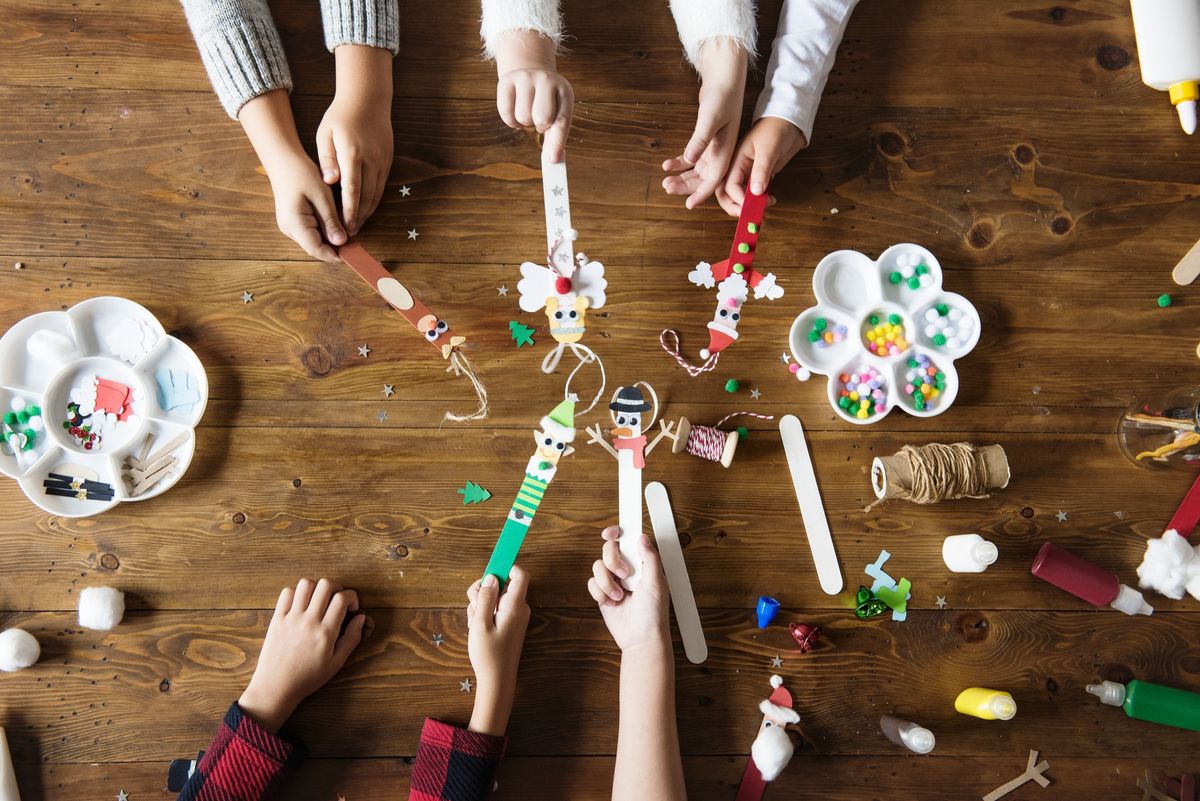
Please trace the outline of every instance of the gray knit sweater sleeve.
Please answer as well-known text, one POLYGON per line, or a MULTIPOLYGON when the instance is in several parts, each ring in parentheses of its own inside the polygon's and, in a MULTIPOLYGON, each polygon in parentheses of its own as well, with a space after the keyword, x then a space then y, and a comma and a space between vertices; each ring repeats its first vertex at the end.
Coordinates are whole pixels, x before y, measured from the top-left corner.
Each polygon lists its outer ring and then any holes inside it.
MULTIPOLYGON (((292 90, 292 79, 278 33, 265 0, 180 0, 208 75, 221 103, 230 116, 236 118, 242 106, 255 97, 276 89, 292 90)), ((326 46, 331 51, 341 44, 360 44, 384 48, 396 53, 398 49, 398 19, 397 0, 320 0, 326 46)))

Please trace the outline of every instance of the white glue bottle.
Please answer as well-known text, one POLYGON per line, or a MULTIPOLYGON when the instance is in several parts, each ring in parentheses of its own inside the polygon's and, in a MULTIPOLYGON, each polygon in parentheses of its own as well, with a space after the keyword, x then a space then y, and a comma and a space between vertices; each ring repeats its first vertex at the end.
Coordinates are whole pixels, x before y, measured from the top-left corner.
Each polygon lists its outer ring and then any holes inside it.
POLYGON ((943 559, 946 565, 953 573, 974 573, 983 572, 998 559, 998 548, 991 542, 986 540, 976 533, 949 536, 945 538, 942 551, 943 559))
POLYGON ((1160 91, 1168 91, 1171 102, 1176 108, 1183 129, 1190 135, 1196 132, 1198 88, 1200 80, 1200 0, 1130 0, 1142 77, 1145 84, 1160 91))

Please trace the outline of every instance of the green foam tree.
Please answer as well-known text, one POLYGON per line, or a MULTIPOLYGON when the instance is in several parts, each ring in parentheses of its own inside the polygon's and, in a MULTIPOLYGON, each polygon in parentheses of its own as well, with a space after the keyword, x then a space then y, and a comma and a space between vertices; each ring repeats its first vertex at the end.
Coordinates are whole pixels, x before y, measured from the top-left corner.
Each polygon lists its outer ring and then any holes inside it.
POLYGON ((463 496, 463 505, 470 505, 479 503, 488 500, 491 496, 490 492, 476 483, 471 481, 467 481, 465 486, 456 491, 463 496))
POLYGON ((534 344, 533 335, 535 329, 520 323, 519 321, 513 320, 509 324, 510 335, 519 348, 528 345, 534 344))

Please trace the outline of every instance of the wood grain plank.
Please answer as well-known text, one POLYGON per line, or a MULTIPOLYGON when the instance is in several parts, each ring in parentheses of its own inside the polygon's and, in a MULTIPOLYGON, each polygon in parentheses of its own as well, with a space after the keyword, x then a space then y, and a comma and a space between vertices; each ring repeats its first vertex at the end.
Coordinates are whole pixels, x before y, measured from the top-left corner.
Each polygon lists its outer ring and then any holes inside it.
MULTIPOLYGON (((1099 102, 1065 111, 842 109, 828 115, 825 138, 800 155, 772 186, 780 202, 768 215, 769 246, 779 262, 813 263, 828 251, 844 247, 878 251, 894 242, 920 240, 947 263, 967 266, 1085 264, 1095 272, 1127 269, 1131 258, 1168 270, 1193 243, 1200 165, 1182 158, 1178 131, 1154 128, 1147 112, 1114 116, 1099 102), (1139 159, 1114 158, 1113 142, 1139 159)), ((239 128, 214 109, 191 109, 186 98, 161 92, 139 95, 137 113, 121 118, 126 92, 88 89, 59 94, 43 89, 1 87, 0 104, 25 111, 0 119, 0 162, 7 164, 0 213, 19 223, 6 229, 0 248, 27 258, 150 257, 190 259, 295 257, 299 252, 276 231, 269 186, 239 128)), ((544 237, 537 150, 527 136, 503 127, 491 102, 414 100, 396 111, 397 156, 385 200, 363 239, 370 246, 402 241, 405 259, 426 263, 521 262, 544 237), (393 237, 414 226, 422 235, 415 243, 393 237), (396 191, 401 182, 415 186, 413 196, 401 199, 396 191)), ((580 244, 611 263, 659 266, 665 254, 688 254, 692 261, 726 252, 731 222, 716 207, 689 213, 660 190, 662 159, 684 145, 694 112, 680 105, 583 104, 570 148, 574 220, 583 233, 580 244)), ((296 111, 307 140, 323 110, 312 98, 301 98, 296 111)))
MULTIPOLYGON (((474 408, 469 384, 446 375, 442 359, 347 268, 306 262, 249 262, 38 258, 2 275, 8 291, 0 297, 0 331, 29 315, 31 301, 40 309, 66 308, 87 298, 111 294, 139 301, 195 350, 206 367, 214 406, 205 417, 205 426, 304 426, 378 428, 377 411, 390 408, 391 426, 440 427, 446 409, 474 408), (393 384, 397 393, 385 402, 382 385, 393 384), (255 293, 252 305, 241 302, 244 289, 255 293), (356 349, 364 343, 372 349, 365 360, 356 349)), ((1141 270, 1117 270, 1096 281, 1083 271, 1064 277, 1040 267, 975 270, 947 262, 944 286, 973 300, 983 321, 980 345, 957 365, 963 384, 954 408, 936 420, 938 428, 955 431, 1112 432, 1121 411, 1163 380, 1178 383, 1161 366, 1191 359, 1197 335, 1191 303, 1200 301, 1200 287, 1173 288, 1177 303, 1163 310, 1153 301, 1167 279, 1156 283, 1141 270), (1113 344, 1136 342, 1136 357, 1112 364, 1113 344)), ((788 293, 778 302, 750 302, 738 346, 728 351, 716 372, 689 379, 660 348, 657 334, 667 326, 681 332, 684 353, 695 359, 712 312, 712 294, 687 283, 685 261, 657 269, 609 263, 607 306, 588 313, 588 341, 606 362, 613 384, 648 379, 676 414, 710 424, 736 408, 778 414, 800 408, 808 425, 848 434, 854 428, 836 419, 826 402, 826 379, 819 377, 803 385, 780 362, 795 315, 812 304, 812 264, 772 264, 788 293), (728 377, 735 377, 748 389, 732 396, 722 390, 728 377), (748 398, 749 386, 761 389, 762 400, 748 398)), ((551 346, 543 315, 520 312, 515 295, 519 270, 513 264, 453 264, 434 272, 418 262, 387 263, 431 308, 465 334, 495 410, 491 418, 460 429, 525 428, 535 416, 524 401, 530 386, 549 399, 560 393, 566 370, 549 377, 539 372, 540 360, 551 346), (513 318, 539 329, 533 348, 516 349, 507 328, 513 318)), ((931 424, 896 412, 881 426, 897 431, 926 432, 931 424)), ((580 374, 577 390, 590 400, 600 377, 590 369, 580 374)), ((0 265, 19 257, 0 253, 0 265)))
MULTIPOLYGON (((879 715, 890 710, 919 719, 938 735, 940 756, 1006 756, 1020 760, 1028 747, 1050 748, 1063 757, 1104 756, 1119 748, 1124 758, 1179 759, 1195 755, 1192 741, 1093 701, 1082 686, 1102 675, 1127 681, 1131 676, 1194 689, 1200 684, 1200 647, 1195 640, 1196 614, 1159 615, 1130 625, 1120 614, 913 612, 906 623, 862 622, 844 613, 812 615, 823 631, 820 648, 801 658, 783 625, 759 631, 747 611, 703 613, 711 657, 703 666, 691 666, 677 653, 677 710, 683 753, 691 755, 743 754, 752 740, 770 673, 781 672, 797 694, 809 754, 864 756, 888 752, 874 732, 879 715), (1012 692, 1020 710, 1011 722, 982 721, 955 714, 952 699, 967 686, 995 686, 1012 692), (783 668, 771 669, 776 654, 784 658, 783 668)), ((43 660, 0 686, 0 699, 19 716, 14 732, 32 732, 35 740, 14 744, 22 761, 163 761, 192 753, 207 742, 227 704, 239 694, 252 672, 269 613, 250 611, 132 613, 114 633, 81 632, 68 614, 9 615, 4 625, 26 625, 43 643, 43 660)), ((460 691, 459 682, 471 674, 465 646, 464 610, 372 611, 373 631, 342 672, 293 717, 295 731, 317 757, 383 757, 414 753, 423 714, 457 721, 469 717, 472 695, 460 691), (431 644, 433 633, 444 633, 444 646, 431 644)), ((508 751, 517 756, 614 754, 619 656, 596 612, 535 612, 522 659, 508 751)))
MULTIPOLYGON (((771 787, 768 798, 802 798, 815 794, 828 801, 858 801, 882 798, 919 798, 923 801, 957 801, 980 796, 1021 773, 1025 764, 1021 756, 912 758, 878 753, 870 761, 849 757, 828 757, 800 753, 771 787)), ((609 801, 614 761, 609 757, 509 757, 501 765, 493 798, 499 801, 609 801)), ((73 801, 85 797, 112 797, 122 788, 135 800, 164 797, 165 763, 127 762, 98 765, 53 763, 41 765, 17 763, 17 776, 24 794, 47 801, 73 801)), ((341 795, 352 801, 392 801, 406 797, 411 767, 405 759, 310 759, 286 786, 287 797, 299 801, 327 801, 341 795)), ((1049 742, 1041 754, 1052 765, 1046 776, 1053 782, 1044 795, 1057 801, 1088 801, 1137 797, 1136 779, 1148 768, 1163 769, 1173 776, 1196 768, 1188 759, 1111 757, 1085 758, 1058 756, 1049 742)), ((688 757, 683 760, 689 800, 712 801, 734 797, 744 762, 744 757, 688 757)), ((1039 799, 1039 789, 1024 790, 1017 798, 1039 799)), ((880 737, 879 748, 889 747, 880 737)))
MULTIPOLYGON (((1037 9, 1013 0, 977 6, 881 0, 861 5, 853 15, 825 94, 825 105, 907 105, 986 108, 1000 106, 1032 108, 1100 100, 1108 107, 1154 109, 1164 130, 1174 124, 1163 97, 1140 84, 1129 6, 1120 0, 1094 0, 1037 9)), ((169 0, 146 0, 133 4, 105 0, 87 3, 0 1, 0 39, 10 57, 4 67, 5 83, 50 88, 110 88, 208 93, 208 84, 179 5, 169 0)), ((666 3, 643 4, 631 15, 622 0, 575 0, 563 4, 569 43, 558 64, 583 100, 694 103, 696 77, 686 65, 666 3)), ((487 99, 494 97, 495 69, 480 57, 477 0, 449 0, 430 16, 418 2, 401 2, 400 53, 394 67, 396 96, 487 99)), ((324 48, 318 9, 304 0, 274 0, 271 4, 293 72, 297 94, 330 95, 333 90, 333 62, 324 48)), ((759 2, 760 59, 752 72, 750 98, 756 95, 776 28, 781 0, 759 2)), ((215 99, 199 97, 192 104, 216 107, 215 99)))
MULTIPOLYGON (((353 432, 284 427, 276 430, 206 429, 190 471, 176 488, 150 502, 125 504, 99 517, 73 520, 40 513, 6 480, 0 491, 0 609, 67 610, 75 607, 75 590, 91 583, 113 583, 131 594, 131 607, 158 609, 223 608, 231 604, 272 609, 279 587, 317 569, 359 590, 376 607, 433 607, 455 605, 486 562, 530 451, 531 434, 393 429, 353 432), (483 505, 464 507, 456 491, 469 478, 496 496, 483 505)), ((663 481, 669 489, 697 599, 702 606, 751 609, 758 594, 776 594, 792 609, 845 609, 881 548, 894 554, 891 571, 914 582, 914 607, 930 609, 937 595, 946 595, 954 608, 1079 610, 1087 605, 1028 574, 1036 551, 1048 538, 1114 570, 1132 585, 1148 537, 1158 536, 1188 488, 1187 474, 1139 471, 1124 461, 1110 437, 1007 435, 992 438, 1008 450, 1014 481, 990 498, 921 506, 895 501, 869 511, 871 458, 892 453, 912 438, 880 432, 863 441, 858 435, 810 433, 809 442, 848 589, 835 599, 818 592, 777 433, 755 432, 739 451, 733 472, 685 455, 662 454, 647 477, 663 481), (948 574, 939 554, 944 536, 975 530, 997 543, 1002 559, 981 576, 948 574)), ((599 549, 598 530, 615 519, 616 475, 610 459, 594 447, 568 458, 541 508, 521 561, 538 579, 538 601, 544 608, 591 605, 584 587, 599 549)), ((1159 609, 1191 607, 1155 597, 1159 609)), ((926 434, 919 441, 942 440, 942 434, 926 434)))

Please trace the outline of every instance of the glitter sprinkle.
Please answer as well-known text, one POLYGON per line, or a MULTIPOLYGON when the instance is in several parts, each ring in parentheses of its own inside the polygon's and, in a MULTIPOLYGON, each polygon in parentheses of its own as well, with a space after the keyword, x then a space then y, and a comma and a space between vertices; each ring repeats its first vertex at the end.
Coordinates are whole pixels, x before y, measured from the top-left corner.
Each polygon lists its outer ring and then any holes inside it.
POLYGON ((249 291, 243 291, 242 298, 243 304, 248 304, 254 301, 253 293, 249 291))
POLYGON ((506 285, 501 285, 503 286, 498 287, 497 291, 499 296, 507 296, 509 290, 506 285))
POLYGON ((776 655, 772 661, 772 668, 778 668, 782 667, 783 661, 780 656, 776 655))
POLYGON ((469 678, 468 678, 460 682, 460 691, 470 693, 472 688, 473 684, 469 678))
POLYGON ((791 360, 790 354, 786 353, 782 353, 780 356, 781 363, 785 364, 789 364, 791 360))
POLYGON ((418 238, 419 234, 416 229, 412 229, 407 231, 408 239, 414 241, 418 238))
POLYGON ((402 197, 409 197, 411 194, 411 188, 405 184, 404 186, 400 187, 399 192, 402 197))
POLYGON ((359 355, 365 358, 369 356, 370 348, 366 344, 357 347, 359 355))
POLYGON ((762 394, 760 390, 756 387, 751 390, 751 397, 756 400, 760 399, 762 394))
POLYGON ((435 633, 432 638, 432 644, 437 647, 441 647, 444 643, 444 637, 442 633, 435 633))
POLYGON ((943 596, 937 596, 936 600, 936 604, 939 609, 944 609, 947 604, 946 598, 943 596))
POLYGON ((1056 515, 1058 522, 1062 523, 1068 521, 1068 514, 1064 511, 1060 509, 1056 515))
POLYGON ((380 423, 382 423, 388 420, 388 412, 385 410, 380 410, 377 415, 377 418, 380 423))
POLYGON ((382 392, 385 398, 390 398, 394 393, 394 386, 390 384, 384 384, 382 392))

